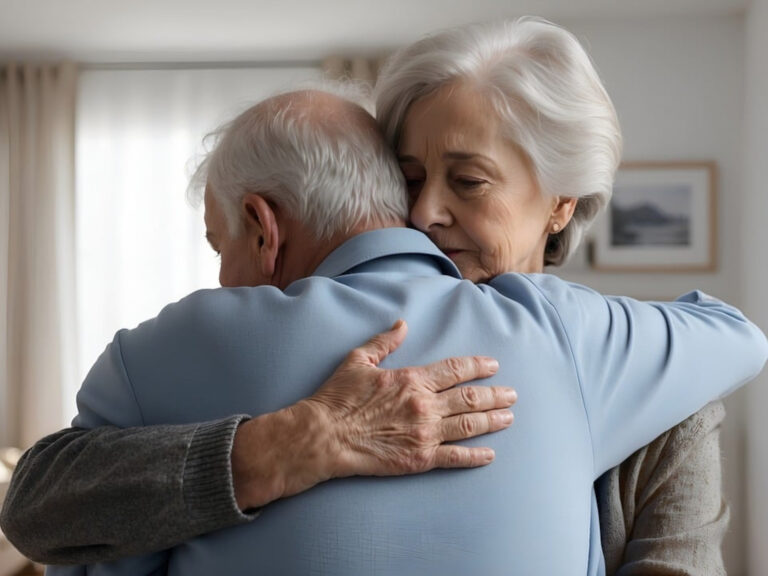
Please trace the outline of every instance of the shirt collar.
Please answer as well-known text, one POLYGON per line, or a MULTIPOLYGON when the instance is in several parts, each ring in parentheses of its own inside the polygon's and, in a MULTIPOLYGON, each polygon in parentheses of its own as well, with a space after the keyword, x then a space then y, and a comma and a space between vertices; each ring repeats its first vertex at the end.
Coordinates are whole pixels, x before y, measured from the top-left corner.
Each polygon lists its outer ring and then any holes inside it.
POLYGON ((327 256, 314 272, 314 276, 336 277, 348 272, 359 265, 367 263, 373 260, 390 256, 405 255, 425 255, 431 258, 443 274, 461 278, 459 271, 453 262, 448 258, 421 232, 407 228, 382 228, 357 235, 349 239, 327 256))

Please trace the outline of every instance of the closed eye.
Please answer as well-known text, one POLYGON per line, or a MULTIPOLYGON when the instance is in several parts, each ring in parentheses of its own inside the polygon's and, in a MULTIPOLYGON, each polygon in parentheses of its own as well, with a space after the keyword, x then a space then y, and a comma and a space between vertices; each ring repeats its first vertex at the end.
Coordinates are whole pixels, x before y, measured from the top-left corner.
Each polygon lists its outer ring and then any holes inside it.
POLYGON ((472 189, 480 187, 487 183, 487 181, 479 179, 469 178, 456 178, 455 181, 460 187, 467 189, 472 189))

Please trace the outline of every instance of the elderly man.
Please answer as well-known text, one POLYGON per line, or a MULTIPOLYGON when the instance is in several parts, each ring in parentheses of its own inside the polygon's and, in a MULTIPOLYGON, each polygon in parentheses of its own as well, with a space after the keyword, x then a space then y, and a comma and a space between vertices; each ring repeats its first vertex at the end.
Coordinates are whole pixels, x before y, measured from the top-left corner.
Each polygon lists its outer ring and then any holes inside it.
MULTIPOLYGON (((0 521, 7 536, 30 558, 47 565, 102 562, 133 554, 167 548, 201 534, 254 520, 258 506, 308 488, 332 476, 414 474, 436 468, 474 467, 489 464, 494 454, 482 448, 447 445, 447 440, 464 439, 506 427, 510 417, 490 410, 509 407, 517 396, 511 388, 470 387, 451 389, 455 384, 492 375, 499 364, 485 357, 452 358, 417 368, 383 370, 375 367, 406 337, 407 325, 402 322, 349 354, 347 361, 312 397, 255 418, 236 414, 243 406, 234 407, 226 417, 200 423, 120 428, 108 425, 91 428, 69 428, 42 439, 20 460, 0 521)), ((370 115, 354 105, 339 106, 339 101, 324 93, 301 93, 275 100, 267 109, 299 103, 332 120, 357 126, 345 144, 362 145, 352 156, 367 165, 334 191, 356 202, 359 188, 370 191, 360 206, 363 211, 379 210, 384 219, 401 226, 407 206, 399 171, 394 171, 390 153, 382 144, 370 115)), ((222 286, 260 284, 254 263, 231 264, 229 259, 248 255, 243 245, 231 251, 225 247, 231 222, 240 226, 240 213, 228 220, 211 192, 205 195, 208 240, 225 257, 220 270, 222 286)), ((311 228, 310 239, 303 239, 313 245, 331 220, 301 212, 301 216, 315 223, 291 237, 292 249, 311 228)), ((280 176, 305 179, 303 156, 312 157, 313 151, 291 147, 293 165, 280 176)), ((349 202, 333 217, 340 230, 361 216, 349 202)), ((302 193, 278 198, 277 204, 300 203, 304 192, 295 182, 288 188, 302 193)), ((331 251, 339 239, 323 238, 315 259, 331 251)), ((254 206, 265 206, 261 198, 250 195, 246 224, 253 222, 254 206)), ((276 276, 269 281, 282 288, 290 281, 276 276)), ((223 152, 235 137, 234 131, 219 150, 218 163, 223 152)), ((237 213, 230 197, 223 205, 237 213)), ((332 198, 316 198, 321 207, 332 198)), ((268 166, 256 171, 270 173, 274 167, 268 166)), ((88 424, 81 414, 75 424, 88 424)), ((257 116, 255 110, 240 121, 257 116)), ((248 145, 241 139, 234 148, 248 145)), ((208 173, 205 164, 197 175, 208 173)), ((235 189, 235 205, 241 193, 235 189)), ((96 371, 89 380, 99 380, 96 371)), ((350 87, 336 87, 350 93, 350 87)))
MULTIPOLYGON (((207 163, 206 222, 212 247, 221 253, 221 285, 257 287, 198 292, 167 308, 156 318, 118 335, 90 373, 80 393, 77 425, 123 427, 208 421, 241 411, 292 424, 294 432, 283 442, 317 465, 308 479, 303 462, 279 470, 242 498, 243 507, 274 501, 257 522, 197 538, 168 551, 89 568, 91 574, 241 574, 259 571, 270 574, 381 574, 509 573, 554 574, 599 573, 600 554, 592 483, 597 475, 712 399, 757 373, 766 358, 765 341, 760 332, 733 309, 695 294, 664 308, 601 296, 545 276, 502 275, 485 288, 462 282, 452 264, 420 233, 403 228, 397 163, 383 144, 372 120, 360 109, 331 96, 305 92, 282 95, 245 112, 228 127, 207 163), (516 428, 488 439, 498 455, 495 468, 450 475, 438 473, 394 479, 346 478, 303 490, 325 479, 350 475, 349 446, 319 454, 316 440, 327 434, 324 428, 299 429, 325 410, 323 394, 303 403, 354 345, 399 317, 408 318, 412 336, 391 358, 400 366, 451 355, 484 352, 497 356, 526 399, 516 428), (676 391, 687 366, 695 360, 702 370, 695 390, 676 391), (617 430, 611 437, 592 436, 592 430, 617 430), (739 369, 724 371, 725 360, 739 369)), ((440 421, 444 439, 462 438, 460 422, 492 431, 506 427, 502 389, 487 389, 489 414, 440 421)), ((487 452, 444 446, 447 459, 491 456, 487 452)), ((262 429, 265 451, 275 450, 276 432, 262 429)), ((467 410, 447 399, 441 410, 448 414, 467 410)), ((426 423, 418 427, 416 438, 435 433, 426 423)), ((53 568, 51 574, 78 573, 79 568, 53 568)), ((414 412, 423 412, 422 403, 411 403, 414 412)), ((324 400, 338 400, 338 390, 324 400)))

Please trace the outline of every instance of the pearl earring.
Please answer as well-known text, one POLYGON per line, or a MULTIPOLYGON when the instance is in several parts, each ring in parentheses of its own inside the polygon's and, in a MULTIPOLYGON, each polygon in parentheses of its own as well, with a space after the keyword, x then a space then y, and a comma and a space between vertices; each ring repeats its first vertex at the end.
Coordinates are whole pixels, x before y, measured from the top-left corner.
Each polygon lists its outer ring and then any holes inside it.
POLYGON ((552 228, 552 233, 555 234, 559 233, 559 232, 561 228, 559 223, 555 222, 552 225, 551 230, 552 228))

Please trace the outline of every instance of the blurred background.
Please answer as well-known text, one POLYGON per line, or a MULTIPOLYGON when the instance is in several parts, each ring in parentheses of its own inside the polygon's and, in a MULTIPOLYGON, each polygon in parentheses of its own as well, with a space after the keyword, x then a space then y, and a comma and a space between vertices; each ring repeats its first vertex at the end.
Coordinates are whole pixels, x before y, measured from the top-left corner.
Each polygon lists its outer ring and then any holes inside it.
MULTIPOLYGON (((133 326, 195 289, 217 286, 218 262, 203 238, 202 212, 186 202, 185 188, 206 134, 256 100, 308 80, 341 73, 369 82, 387 53, 431 31, 463 23, 532 14, 548 18, 570 29, 586 46, 615 104, 624 131, 626 162, 676 163, 703 162, 715 167, 709 229, 713 254, 698 271, 605 271, 583 249, 559 274, 603 292, 649 299, 671 299, 696 287, 739 306, 766 331, 768 327, 768 259, 763 239, 768 205, 768 0, 520 0, 516 2, 435 0, 344 1, 150 0, 0 0, 0 446, 28 447, 41 436, 68 425, 75 412, 74 396, 86 372, 118 328, 133 326)), ((724 547, 730 575, 768 576, 768 381, 762 380, 726 399, 728 414, 722 436, 726 494, 732 506, 731 528, 724 547)), ((0 540, 0 575, 5 548, 0 540)))

